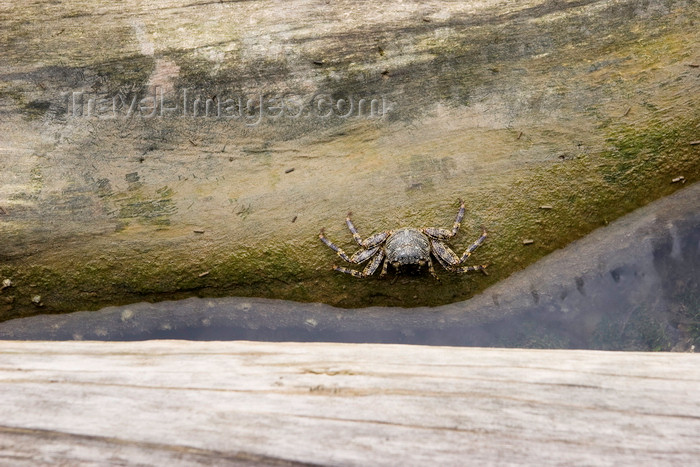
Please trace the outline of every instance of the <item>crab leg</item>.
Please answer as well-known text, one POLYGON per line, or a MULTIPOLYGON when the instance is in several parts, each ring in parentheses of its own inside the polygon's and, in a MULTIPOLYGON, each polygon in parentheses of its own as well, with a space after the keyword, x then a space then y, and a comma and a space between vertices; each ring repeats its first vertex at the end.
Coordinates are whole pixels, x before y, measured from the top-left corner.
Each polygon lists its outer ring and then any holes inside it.
POLYGON ((482 234, 479 239, 476 240, 462 255, 459 260, 460 264, 464 262, 484 241, 487 237, 487 233, 485 229, 484 230, 482 226, 482 234))
POLYGON ((389 262, 388 260, 384 262, 381 273, 380 274, 380 278, 386 276, 388 269, 389 262))
POLYGON ((430 250, 434 253, 433 254, 441 265, 441 266, 447 270, 451 270, 451 266, 448 264, 433 251, 435 250, 430 250))
POLYGON ((489 275, 485 268, 489 266, 487 265, 478 265, 476 266, 469 266, 461 267, 453 269, 453 271, 460 273, 462 273, 480 271, 485 275, 489 275))
POLYGON ((429 258, 428 261, 428 266, 430 274, 437 280, 440 281, 440 280, 435 271, 432 261, 429 258))
POLYGON ((379 245, 385 241, 393 231, 384 231, 386 232, 381 232, 373 235, 361 242, 361 246, 364 248, 371 248, 379 245))
POLYGON ((469 266, 459 267, 471 254, 483 241, 487 237, 485 232, 464 254, 462 258, 458 258, 456 254, 447 246, 439 240, 431 239, 431 250, 442 266, 449 271, 463 273, 467 272, 480 271, 487 275, 489 274, 484 270, 488 265, 469 266))
POLYGON ((430 238, 431 246, 431 250, 442 266, 449 270, 454 266, 460 265, 459 257, 446 245, 442 242, 438 240, 430 238))
POLYGON ((430 227, 422 229, 423 233, 431 237, 435 238, 439 240, 445 240, 449 239, 453 237, 457 234, 461 224, 464 215, 465 209, 465 203, 460 198, 460 208, 459 210, 451 231, 447 229, 430 227))
POLYGON ((363 250, 357 252, 350 258, 349 262, 356 264, 360 264, 366 261, 370 258, 375 255, 375 254, 379 249, 379 247, 374 247, 374 248, 363 250))
POLYGON ((352 222, 350 216, 353 214, 349 211, 346 217, 346 223, 353 236, 354 239, 359 246, 363 246, 362 243, 362 239, 352 222))
POLYGON ((366 261, 374 255, 378 251, 380 247, 378 246, 368 249, 359 250, 350 257, 341 249, 335 245, 329 240, 325 237, 323 231, 318 235, 321 241, 335 251, 339 257, 348 262, 354 264, 360 264, 366 261))
POLYGON ((375 234, 364 240, 363 241, 351 220, 350 217, 352 213, 348 212, 346 219, 346 223, 353 236, 354 239, 358 245, 364 248, 370 248, 374 246, 378 245, 384 241, 389 235, 391 231, 382 232, 375 234))
POLYGON ((348 262, 351 262, 351 258, 347 256, 347 254, 341 249, 335 245, 329 240, 325 237, 323 228, 319 234, 319 237, 322 242, 333 250, 337 253, 339 257, 348 262))
POLYGON ((384 258, 384 253, 381 249, 378 254, 376 254, 370 263, 365 267, 363 271, 358 271, 347 268, 334 265, 333 268, 335 270, 344 273, 349 274, 355 277, 362 278, 367 277, 373 274, 378 268, 384 258))

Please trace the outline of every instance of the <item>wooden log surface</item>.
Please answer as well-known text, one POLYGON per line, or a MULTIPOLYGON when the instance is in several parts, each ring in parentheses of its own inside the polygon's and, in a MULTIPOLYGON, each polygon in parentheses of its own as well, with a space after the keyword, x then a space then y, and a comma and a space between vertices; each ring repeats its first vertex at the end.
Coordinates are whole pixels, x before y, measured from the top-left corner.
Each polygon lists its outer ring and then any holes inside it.
POLYGON ((351 0, 282 2, 169 0, 137 1, 0 1, 0 280, 11 279, 15 287, 0 299, 0 320, 46 312, 72 311, 134 301, 204 296, 254 296, 326 303, 348 308, 369 306, 431 306, 464 300, 609 221, 676 190, 683 182, 700 180, 698 125, 700 121, 700 7, 695 0, 542 0, 458 2, 392 1, 379 4, 351 0), (343 220, 350 209, 361 235, 402 227, 452 227, 461 197, 468 203, 461 232, 450 244, 460 255, 486 227, 491 236, 469 261, 489 265, 490 277, 442 274, 440 288, 432 280, 356 281, 330 270, 337 257, 317 239, 321 228, 344 249, 356 248, 343 220), (233 119, 206 113, 205 104, 239 100, 252 102, 250 112, 233 119), (369 114, 373 98, 387 111, 369 114), (279 99, 290 105, 277 119, 279 99), (342 116, 354 98, 355 113, 342 116))
POLYGON ((482 349, 388 345, 307 344, 284 343, 151 341, 142 343, 48 342, 0 342, 0 465, 293 465, 297 463, 331 465, 694 465, 700 456, 700 360, 696 354, 482 349))

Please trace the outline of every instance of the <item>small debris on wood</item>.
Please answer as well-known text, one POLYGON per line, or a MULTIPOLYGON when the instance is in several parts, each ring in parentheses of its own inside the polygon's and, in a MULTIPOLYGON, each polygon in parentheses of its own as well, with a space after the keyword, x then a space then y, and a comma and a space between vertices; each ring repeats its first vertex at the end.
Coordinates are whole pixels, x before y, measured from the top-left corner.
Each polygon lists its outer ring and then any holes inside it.
POLYGON ((685 177, 683 176, 679 176, 677 177, 672 179, 671 183, 685 183, 685 177))
POLYGON ((389 77, 390 75, 390 73, 388 69, 386 69, 381 72, 381 75, 385 77, 389 77))
POLYGON ((34 295, 31 300, 34 305, 38 307, 42 307, 43 305, 42 301, 42 297, 39 295, 34 295))
POLYGON ((553 206, 549 205, 542 205, 538 208, 545 210, 549 210, 553 209, 553 206))
POLYGON ((520 140, 523 135, 523 133, 521 130, 518 135, 517 140, 520 140))
POLYGON ((210 275, 210 271, 206 271, 201 273, 197 276, 199 277, 201 277, 199 278, 204 277, 208 275, 209 273, 210 275))
POLYGON ((294 168, 290 168, 285 170, 285 174, 287 174, 292 172, 296 169, 294 168))
POLYGON ((296 215, 292 218, 291 222, 293 223, 297 220, 298 216, 296 215))
POLYGON ((424 22, 428 22, 428 23, 432 21, 431 19, 427 17, 423 17, 422 19, 424 22))
POLYGON ((199 229, 194 229, 193 232, 198 234, 202 234, 206 232, 204 231, 206 230, 202 229, 197 228, 199 229))
POLYGON ((534 243, 534 240, 530 239, 525 239, 522 241, 523 245, 529 245, 534 243))
POLYGON ((11 287, 13 285, 11 280, 9 279, 4 279, 0 288, 0 290, 11 287))
POLYGON ((691 146, 700 145, 700 140, 696 140, 698 141, 692 141, 689 143, 691 146))
POLYGON ((690 63, 691 64, 687 64, 687 66, 694 68, 696 68, 700 67, 700 64, 690 63))
POLYGON ((192 139, 188 139, 188 140, 193 146, 197 147, 197 145, 192 139))
POLYGON ((632 108, 633 107, 628 107, 624 114, 623 113, 622 117, 626 117, 630 112, 632 108))
POLYGON ((319 66, 323 66, 325 63, 325 61, 323 60, 313 60, 313 64, 319 66))
POLYGON ((9 214, 8 213, 1 205, 0 207, 0 214, 5 215, 9 214))

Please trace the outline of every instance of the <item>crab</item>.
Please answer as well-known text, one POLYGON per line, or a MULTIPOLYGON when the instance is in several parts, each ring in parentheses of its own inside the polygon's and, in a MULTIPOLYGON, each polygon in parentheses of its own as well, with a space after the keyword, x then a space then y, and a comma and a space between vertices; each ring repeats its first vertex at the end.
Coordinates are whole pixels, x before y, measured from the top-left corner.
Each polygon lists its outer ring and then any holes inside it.
POLYGON ((351 212, 346 216, 346 223, 355 241, 362 248, 351 256, 326 238, 322 228, 319 236, 320 240, 334 251, 340 258, 349 263, 358 265, 370 261, 362 271, 334 265, 334 270, 360 278, 370 277, 384 263, 379 277, 386 276, 389 264, 398 271, 409 269, 422 269, 426 266, 433 277, 438 280, 430 254, 448 271, 460 273, 479 271, 485 274, 487 265, 463 266, 463 264, 488 236, 483 226, 481 236, 459 256, 443 242, 456 236, 465 212, 465 203, 459 199, 460 205, 452 230, 432 227, 422 228, 403 227, 397 230, 390 230, 377 233, 363 240, 351 220, 351 212))

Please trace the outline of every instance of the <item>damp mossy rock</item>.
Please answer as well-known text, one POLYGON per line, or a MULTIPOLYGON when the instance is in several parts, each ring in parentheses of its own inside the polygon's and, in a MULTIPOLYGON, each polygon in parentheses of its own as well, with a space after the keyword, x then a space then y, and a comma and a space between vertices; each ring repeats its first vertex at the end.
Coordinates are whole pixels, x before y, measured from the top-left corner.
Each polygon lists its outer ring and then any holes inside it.
POLYGON ((493 2, 299 2, 157 0, 117 2, 69 0, 61 3, 18 2, 1 7, 0 48, 0 280, 0 320, 43 312, 63 312, 135 301, 200 296, 244 295, 322 302, 345 307, 437 305, 462 300, 613 219, 698 179, 700 164, 700 3, 685 1, 613 0, 493 2), (451 227, 462 198, 467 205, 460 233, 449 243, 459 255, 486 228, 490 235, 468 264, 489 264, 490 275, 450 273, 437 267, 440 283, 425 275, 359 279, 330 270, 340 259, 317 239, 320 230, 349 253, 356 249, 344 219, 349 210, 361 235, 401 227, 451 227))

